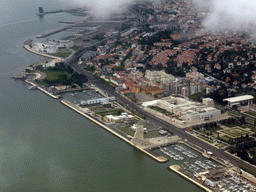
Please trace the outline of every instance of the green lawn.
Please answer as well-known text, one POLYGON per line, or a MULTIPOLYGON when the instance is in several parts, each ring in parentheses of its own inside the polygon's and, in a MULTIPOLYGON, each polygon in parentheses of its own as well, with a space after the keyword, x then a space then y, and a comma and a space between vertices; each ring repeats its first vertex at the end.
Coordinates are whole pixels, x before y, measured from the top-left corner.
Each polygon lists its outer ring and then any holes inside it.
POLYGON ((67 75, 69 79, 70 76, 71 75, 66 72, 54 71, 47 71, 47 70, 43 72, 47 75, 45 79, 50 80, 48 81, 55 80, 59 79, 59 75, 67 75))
POLYGON ((160 108, 156 106, 150 106, 148 107, 156 111, 164 114, 168 112, 164 109, 160 108))
POLYGON ((112 115, 117 116, 119 112, 120 113, 126 112, 122 109, 114 109, 116 110, 111 110, 107 111, 97 112, 97 114, 102 116, 103 117, 107 115, 112 115))
POLYGON ((256 113, 249 111, 245 111, 247 112, 243 112, 245 113, 252 116, 256 117, 256 113))
POLYGON ((217 131, 223 129, 219 127, 214 127, 212 128, 207 128, 207 131, 215 133, 217 133, 217 131))
POLYGON ((70 51, 63 51, 65 50, 59 52, 51 55, 58 57, 66 58, 73 53, 70 51))
POLYGON ((201 136, 196 136, 198 137, 205 141, 210 143, 214 143, 214 141, 212 141, 201 136))
POLYGON ((79 49, 81 47, 76 45, 70 48, 74 50, 75 50, 75 51, 79 49))
POLYGON ((228 113, 238 116, 242 116, 240 114, 232 111, 228 111, 228 113))
POLYGON ((242 133, 242 135, 249 134, 251 133, 240 128, 233 128, 235 129, 224 130, 220 132, 222 132, 229 136, 233 137, 237 137, 241 136, 242 133), (238 133, 235 133, 231 131, 238 131, 238 133))

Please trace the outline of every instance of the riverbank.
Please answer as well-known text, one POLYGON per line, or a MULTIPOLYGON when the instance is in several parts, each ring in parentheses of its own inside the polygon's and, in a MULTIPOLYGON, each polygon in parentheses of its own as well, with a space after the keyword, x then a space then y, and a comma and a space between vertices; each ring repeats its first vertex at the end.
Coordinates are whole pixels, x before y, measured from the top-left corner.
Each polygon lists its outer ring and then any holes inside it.
POLYGON ((30 47, 29 45, 25 45, 25 42, 23 46, 23 47, 30 52, 34 53, 35 54, 50 58, 57 59, 62 59, 64 58, 54 56, 47 54, 39 52, 36 51, 31 48, 30 47))
POLYGON ((175 172, 181 176, 185 178, 198 186, 202 188, 206 191, 209 192, 213 192, 213 191, 199 183, 191 178, 187 176, 186 175, 179 171, 181 167, 177 165, 171 165, 169 168, 169 170, 171 170, 175 172))
POLYGON ((133 143, 131 142, 131 138, 122 133, 117 131, 112 128, 108 127, 102 122, 101 122, 93 117, 91 115, 87 114, 78 107, 69 101, 65 100, 62 100, 61 103, 75 111, 81 115, 85 117, 103 128, 111 133, 129 144, 138 149, 152 158, 157 161, 161 163, 167 162, 168 160, 168 159, 156 153, 149 149, 143 149, 137 146, 133 143))

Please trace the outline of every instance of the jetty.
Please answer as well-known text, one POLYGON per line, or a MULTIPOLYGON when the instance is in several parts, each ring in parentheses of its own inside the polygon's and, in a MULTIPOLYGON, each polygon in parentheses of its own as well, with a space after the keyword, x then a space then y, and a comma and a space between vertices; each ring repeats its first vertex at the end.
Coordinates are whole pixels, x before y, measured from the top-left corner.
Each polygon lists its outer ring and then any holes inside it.
POLYGON ((70 25, 68 26, 56 29, 47 33, 35 36, 37 37, 35 38, 42 38, 58 33, 64 31, 68 29, 70 29, 75 26, 71 25, 70 25))

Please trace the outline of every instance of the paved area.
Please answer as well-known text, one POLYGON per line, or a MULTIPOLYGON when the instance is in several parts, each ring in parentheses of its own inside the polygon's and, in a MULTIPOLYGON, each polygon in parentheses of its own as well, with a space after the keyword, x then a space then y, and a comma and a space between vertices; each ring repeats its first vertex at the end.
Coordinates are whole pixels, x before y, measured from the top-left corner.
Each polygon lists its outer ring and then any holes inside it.
POLYGON ((143 102, 155 100, 155 98, 149 95, 139 93, 135 93, 136 100, 137 98, 139 103, 140 101, 142 103, 143 102))
POLYGON ((35 74, 34 72, 35 78, 33 78, 37 80, 41 80, 45 78, 46 78, 47 75, 45 73, 41 72, 36 72, 35 74))

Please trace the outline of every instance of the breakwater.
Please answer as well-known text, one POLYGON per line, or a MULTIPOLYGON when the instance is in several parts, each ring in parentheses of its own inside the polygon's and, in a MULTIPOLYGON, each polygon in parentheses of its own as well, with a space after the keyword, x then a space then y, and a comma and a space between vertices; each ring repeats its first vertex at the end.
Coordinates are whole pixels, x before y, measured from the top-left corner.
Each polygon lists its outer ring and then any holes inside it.
POLYGON ((101 122, 90 115, 85 113, 85 112, 80 109, 79 108, 79 107, 75 105, 71 102, 66 100, 62 100, 61 103, 75 111, 93 122, 102 127, 114 135, 128 143, 134 147, 138 149, 152 158, 157 161, 163 163, 168 161, 168 159, 162 156, 161 156, 154 152, 149 149, 143 149, 137 146, 133 143, 131 142, 131 138, 125 135, 126 134, 121 134, 121 132, 116 132, 118 131, 113 129, 109 127, 108 127, 102 122, 101 122))
POLYGON ((63 27, 52 31, 44 34, 39 35, 35 36, 38 38, 42 38, 58 33, 64 31, 68 29, 70 29, 74 26, 65 26, 67 27, 63 27))

